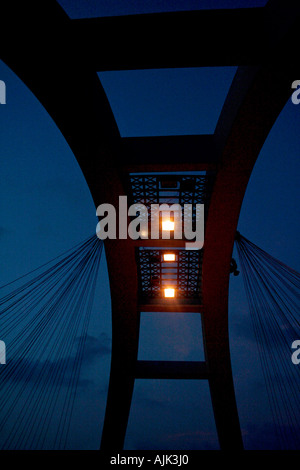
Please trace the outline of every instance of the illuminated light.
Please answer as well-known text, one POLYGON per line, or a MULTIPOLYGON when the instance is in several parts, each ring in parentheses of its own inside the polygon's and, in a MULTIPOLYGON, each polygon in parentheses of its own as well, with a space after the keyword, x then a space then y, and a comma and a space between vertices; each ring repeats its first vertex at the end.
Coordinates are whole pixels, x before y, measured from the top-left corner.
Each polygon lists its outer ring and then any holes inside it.
POLYGON ((175 254, 170 253, 168 254, 164 254, 163 257, 164 261, 175 261, 175 254))
POLYGON ((148 231, 146 230, 141 230, 140 234, 141 238, 146 239, 148 239, 148 231))
POLYGON ((173 222, 169 220, 166 220, 162 222, 162 229, 166 231, 174 231, 174 226, 175 226, 174 222, 173 222))
POLYGON ((165 288, 164 291, 165 297, 168 298, 174 298, 175 296, 175 289, 173 288, 165 288))

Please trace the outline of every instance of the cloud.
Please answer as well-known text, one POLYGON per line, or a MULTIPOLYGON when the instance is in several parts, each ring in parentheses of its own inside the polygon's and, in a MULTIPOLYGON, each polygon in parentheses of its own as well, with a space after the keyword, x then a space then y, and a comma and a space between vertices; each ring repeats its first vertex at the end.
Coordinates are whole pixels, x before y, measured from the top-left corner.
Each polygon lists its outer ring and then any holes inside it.
POLYGON ((141 406, 143 408, 148 408, 152 409, 154 408, 163 409, 166 407, 166 403, 164 399, 163 398, 159 399, 153 398, 145 395, 141 393, 140 393, 136 395, 136 404, 141 406))
POLYGON ((166 435, 160 435, 156 434, 152 442, 149 440, 144 440, 138 439, 135 444, 135 448, 138 450, 153 450, 153 448, 160 450, 160 449, 167 450, 169 449, 174 450, 218 450, 219 446, 216 434, 208 431, 193 430, 180 433, 170 433, 166 435), (155 446, 154 448, 153 442, 155 442, 155 446))
POLYGON ((242 428, 242 434, 245 448, 252 450, 280 450, 279 444, 276 437, 274 424, 271 422, 266 422, 264 423, 249 423, 246 428, 242 428))
POLYGON ((181 442, 182 449, 191 450, 197 450, 200 448, 204 450, 214 450, 219 448, 216 434, 212 432, 206 431, 196 430, 194 431, 170 434, 166 438, 166 440, 169 445, 168 447, 172 448, 176 443, 181 442))
MULTIPOLYGON (((84 354, 84 362, 90 362, 97 358, 109 355, 111 354, 111 340, 106 333, 102 332, 99 337, 88 335, 86 338, 84 354)), ((80 338, 77 340, 79 341, 82 339, 80 338)))
MULTIPOLYGON (((12 358, 7 357, 7 363, 5 366, 5 373, 0 376, 3 381, 2 389, 9 383, 20 384, 34 384, 38 387, 39 385, 56 386, 70 386, 72 379, 72 372, 76 364, 76 358, 74 354, 52 360, 50 356, 44 359, 35 359, 31 357, 18 357, 12 358)), ((97 359, 102 358, 110 354, 111 350, 111 341, 105 333, 101 333, 99 338, 90 335, 86 336, 84 352, 81 364, 83 367, 97 359)), ((81 373, 78 382, 78 386, 86 386, 93 383, 93 380, 89 378, 83 378, 81 373)), ((82 336, 76 339, 77 345, 82 340, 82 336)))
POLYGON ((9 229, 5 228, 7 227, 1 226, 0 227, 0 237, 4 236, 6 233, 9 233, 9 229))

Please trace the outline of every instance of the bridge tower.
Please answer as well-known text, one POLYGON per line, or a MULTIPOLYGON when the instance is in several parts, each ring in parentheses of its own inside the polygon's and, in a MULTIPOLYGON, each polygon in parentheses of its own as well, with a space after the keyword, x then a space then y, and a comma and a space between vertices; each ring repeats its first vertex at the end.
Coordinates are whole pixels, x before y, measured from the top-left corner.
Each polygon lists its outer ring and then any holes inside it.
POLYGON ((165 187, 176 190, 181 201, 197 200, 206 204, 204 250, 186 252, 184 240, 105 240, 105 249, 110 282, 112 310, 112 353, 110 379, 101 448, 107 450, 123 449, 134 384, 137 378, 166 378, 208 380, 219 442, 222 449, 242 450, 243 446, 232 377, 228 330, 228 292, 230 264, 241 204, 253 167, 268 133, 291 93, 291 84, 299 75, 297 64, 286 59, 286 51, 296 44, 299 15, 299 2, 270 0, 264 8, 196 11, 75 20, 70 19, 56 2, 25 2, 16 10, 10 1, 1 7, 2 23, 7 26, 0 31, 2 43, 1 59, 22 79, 49 112, 70 146, 82 170, 91 191, 96 207, 102 203, 119 204, 119 196, 127 195, 131 201, 146 200, 160 203, 165 187), (108 101, 97 75, 99 71, 183 67, 224 66, 239 66, 214 132, 210 135, 132 138, 121 138, 108 101), (205 351, 205 362, 166 362, 138 361, 140 313, 147 311, 189 312, 201 316, 205 351), (177 296, 173 299, 162 298, 164 260, 163 255, 166 250, 175 254, 177 296), (15 31, 23 41, 16 44, 15 31), (214 41, 208 40, 214 31, 214 41), (163 171, 169 178, 161 177, 163 171))

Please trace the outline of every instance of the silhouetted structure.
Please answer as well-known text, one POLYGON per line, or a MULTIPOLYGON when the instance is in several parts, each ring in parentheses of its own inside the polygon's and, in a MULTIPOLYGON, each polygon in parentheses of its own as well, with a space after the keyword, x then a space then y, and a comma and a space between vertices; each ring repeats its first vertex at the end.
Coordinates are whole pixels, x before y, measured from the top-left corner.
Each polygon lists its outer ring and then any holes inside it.
MULTIPOLYGON (((184 240, 105 240, 105 248, 110 282, 112 306, 112 355, 110 380, 101 448, 118 450, 123 447, 135 378, 187 378, 208 380, 219 440, 221 449, 243 449, 232 377, 228 336, 228 289, 231 257, 240 209, 250 175, 261 148, 278 115, 291 94, 291 84, 299 72, 298 63, 286 61, 286 52, 298 42, 299 5, 292 1, 271 1, 263 8, 197 11, 76 20, 71 20, 55 1, 35 3, 27 2, 18 6, 17 15, 13 4, 1 8, 1 19, 8 27, 3 37, 1 57, 32 91, 50 114, 70 145, 88 183, 96 206, 105 202, 118 206, 118 196, 127 194, 134 198, 132 174, 179 172, 175 183, 188 188, 187 194, 204 199, 206 206, 205 245, 203 252, 184 253, 184 240), (131 138, 121 138, 110 107, 96 72, 108 70, 214 66, 239 65, 213 135, 131 138), (140 315, 141 311, 186 311, 201 315, 205 350, 204 363, 137 361, 140 315), (161 282, 161 251, 171 247, 177 252, 178 286, 182 295, 169 302, 159 296, 161 282), (204 179, 199 187, 191 173, 204 172, 204 179), (184 182, 181 172, 191 172, 190 182, 184 182), (15 43, 16 30, 23 41, 15 43)), ((153 196, 156 201, 160 201, 161 191, 156 189, 153 196)))

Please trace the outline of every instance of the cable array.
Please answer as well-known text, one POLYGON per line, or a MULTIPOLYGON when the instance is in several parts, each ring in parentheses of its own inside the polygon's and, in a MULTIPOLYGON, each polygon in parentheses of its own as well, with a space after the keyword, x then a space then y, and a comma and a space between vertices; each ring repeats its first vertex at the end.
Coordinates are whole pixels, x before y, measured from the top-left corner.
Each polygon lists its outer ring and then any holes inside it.
POLYGON ((300 339, 299 311, 300 297, 300 274, 273 257, 238 233, 236 239, 236 244, 254 331, 274 422, 278 439, 278 446, 282 449, 300 449, 300 367, 292 363, 291 356, 294 351, 290 348, 294 340, 300 339))
POLYGON ((7 291, 0 300, 0 335, 7 347, 7 364, 0 367, 0 444, 3 449, 65 449, 70 429, 79 377, 92 307, 103 244, 94 234, 88 239, 49 262, 12 282, 1 287, 1 291, 7 291))
MULTIPOLYGON (((7 291, 0 300, 0 336, 7 346, 9 359, 6 365, 0 367, 0 444, 3 449, 65 449, 67 445, 92 307, 103 244, 94 234, 85 241, 56 258, 16 280, 1 287, 1 291, 7 291)), ((280 449, 300 449, 300 369, 291 362, 291 343, 300 338, 299 311, 300 274, 273 257, 238 233, 236 244, 257 345, 280 449)))

